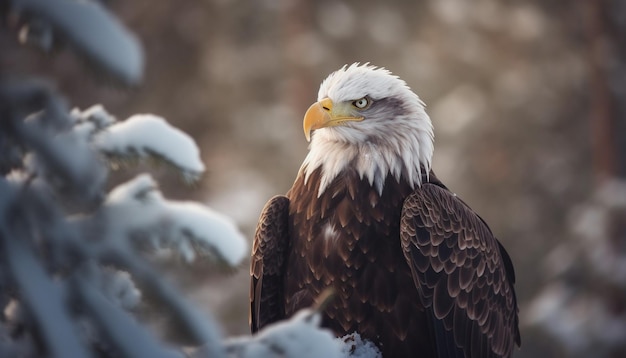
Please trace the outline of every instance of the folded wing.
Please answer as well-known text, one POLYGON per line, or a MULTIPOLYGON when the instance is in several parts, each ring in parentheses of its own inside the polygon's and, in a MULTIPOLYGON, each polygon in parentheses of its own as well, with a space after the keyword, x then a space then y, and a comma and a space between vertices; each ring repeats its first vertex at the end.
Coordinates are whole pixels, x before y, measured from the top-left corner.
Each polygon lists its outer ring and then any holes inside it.
POLYGON ((428 183, 415 191, 405 200, 401 220, 401 240, 406 260, 409 265, 423 305, 427 308, 431 317, 429 325, 434 334, 439 357, 510 357, 515 344, 520 345, 517 301, 513 286, 515 279, 510 258, 483 220, 455 195, 443 187, 428 183))

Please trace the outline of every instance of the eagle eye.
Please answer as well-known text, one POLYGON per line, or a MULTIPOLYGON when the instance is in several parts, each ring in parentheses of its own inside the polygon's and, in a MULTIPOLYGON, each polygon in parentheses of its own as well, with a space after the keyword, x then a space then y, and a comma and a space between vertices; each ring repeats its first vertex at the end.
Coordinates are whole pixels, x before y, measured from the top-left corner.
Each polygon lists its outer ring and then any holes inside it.
POLYGON ((353 101, 352 104, 352 105, 358 109, 363 109, 367 108, 370 105, 371 101, 366 97, 364 97, 353 101))

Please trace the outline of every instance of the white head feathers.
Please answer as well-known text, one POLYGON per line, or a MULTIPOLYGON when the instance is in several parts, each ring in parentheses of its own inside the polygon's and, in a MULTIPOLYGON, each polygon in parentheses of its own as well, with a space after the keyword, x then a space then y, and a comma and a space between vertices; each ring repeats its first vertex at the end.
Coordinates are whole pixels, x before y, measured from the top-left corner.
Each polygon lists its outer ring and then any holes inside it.
POLYGON ((387 175, 393 175, 398 181, 402 178, 415 187, 421 185, 421 170, 430 171, 434 145, 432 124, 424 109, 425 105, 406 83, 386 69, 364 64, 355 63, 330 74, 321 84, 318 95, 318 101, 328 97, 333 103, 348 102, 367 97, 372 101, 371 106, 359 113, 364 117, 364 121, 347 123, 343 125, 318 129, 313 134, 309 152, 301 168, 305 175, 305 181, 315 169, 322 166, 322 177, 318 194, 321 195, 334 178, 351 164, 361 177, 365 177, 374 185, 381 194, 387 175))

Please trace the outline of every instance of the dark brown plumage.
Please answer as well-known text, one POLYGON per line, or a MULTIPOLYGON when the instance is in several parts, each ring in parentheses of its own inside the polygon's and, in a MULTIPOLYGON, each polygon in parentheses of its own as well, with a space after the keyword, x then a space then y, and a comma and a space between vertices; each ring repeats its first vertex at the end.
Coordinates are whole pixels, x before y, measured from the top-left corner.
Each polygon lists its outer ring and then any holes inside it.
POLYGON ((251 262, 250 321, 253 332, 273 322, 289 317, 298 310, 312 305, 317 297, 328 287, 335 288, 336 297, 323 312, 323 325, 341 336, 355 332, 377 344, 385 357, 510 357, 515 344, 520 345, 513 267, 508 255, 482 219, 442 184, 428 168, 422 166, 420 178, 411 178, 405 169, 398 171, 401 175, 378 173, 381 183, 358 170, 363 153, 362 148, 360 154, 347 161, 331 179, 325 178, 324 167, 308 168, 306 162, 287 195, 274 197, 264 207, 255 235, 251 262))

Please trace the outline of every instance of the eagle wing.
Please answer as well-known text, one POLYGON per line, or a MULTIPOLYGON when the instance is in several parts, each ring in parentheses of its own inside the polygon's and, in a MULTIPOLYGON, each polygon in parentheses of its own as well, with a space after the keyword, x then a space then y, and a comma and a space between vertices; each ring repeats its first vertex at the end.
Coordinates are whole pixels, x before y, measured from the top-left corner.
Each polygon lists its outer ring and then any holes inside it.
POLYGON ((276 196, 269 200, 262 211, 256 230, 252 249, 250 275, 251 273, 250 302, 249 324, 253 333, 270 323, 277 321, 285 317, 283 286, 283 274, 284 264, 289 243, 288 232, 289 199, 285 196, 276 196))
POLYGON ((431 315, 429 326, 435 340, 439 357, 510 357, 514 344, 520 345, 517 301, 513 286, 515 280, 513 268, 510 258, 484 221, 462 201, 446 189, 434 184, 426 183, 412 193, 405 201, 403 207, 400 232, 403 251, 410 268, 423 305, 431 315))

